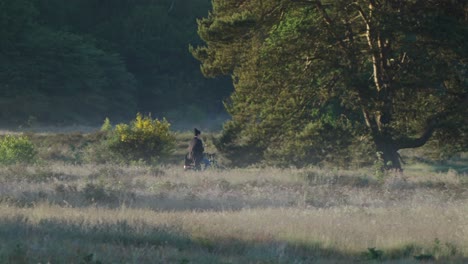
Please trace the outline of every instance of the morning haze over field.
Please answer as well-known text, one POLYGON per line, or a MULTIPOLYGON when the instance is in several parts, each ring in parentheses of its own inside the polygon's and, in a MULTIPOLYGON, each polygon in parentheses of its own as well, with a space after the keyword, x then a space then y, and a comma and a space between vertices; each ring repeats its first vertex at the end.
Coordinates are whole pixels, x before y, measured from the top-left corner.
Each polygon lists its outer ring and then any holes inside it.
POLYGON ((434 263, 468 263, 468 28, 468 2, 461 0, 359 0, 353 1, 229 0, 0 0, 0 263, 434 263), (191 164, 189 144, 200 129, 205 154, 191 164))

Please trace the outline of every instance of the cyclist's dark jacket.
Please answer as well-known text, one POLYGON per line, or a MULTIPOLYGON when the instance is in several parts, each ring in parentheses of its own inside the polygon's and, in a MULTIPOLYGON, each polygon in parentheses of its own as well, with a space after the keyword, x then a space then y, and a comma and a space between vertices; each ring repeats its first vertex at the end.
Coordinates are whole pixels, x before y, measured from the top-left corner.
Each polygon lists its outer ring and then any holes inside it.
POLYGON ((197 137, 195 137, 190 141, 188 150, 189 154, 189 158, 193 159, 196 163, 197 163, 203 159, 203 155, 204 149, 203 145, 202 140, 197 137))

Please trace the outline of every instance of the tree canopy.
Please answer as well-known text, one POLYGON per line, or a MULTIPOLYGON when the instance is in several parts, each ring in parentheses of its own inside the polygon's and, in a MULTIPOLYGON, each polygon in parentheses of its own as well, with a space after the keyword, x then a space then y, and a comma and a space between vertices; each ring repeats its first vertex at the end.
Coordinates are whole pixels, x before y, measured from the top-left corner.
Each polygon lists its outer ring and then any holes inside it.
POLYGON ((207 17, 198 20, 198 32, 205 44, 192 49, 192 53, 202 64, 202 72, 207 76, 231 75, 236 90, 225 105, 233 118, 225 126, 218 146, 238 162, 254 162, 267 159, 277 164, 302 165, 327 161, 349 163, 355 153, 377 153, 387 168, 401 168, 398 149, 421 147, 431 139, 450 144, 452 150, 467 150, 468 56, 468 5, 466 1, 448 0, 437 1, 359 0, 354 1, 272 0, 241 1, 235 0, 213 0, 213 8, 207 17))

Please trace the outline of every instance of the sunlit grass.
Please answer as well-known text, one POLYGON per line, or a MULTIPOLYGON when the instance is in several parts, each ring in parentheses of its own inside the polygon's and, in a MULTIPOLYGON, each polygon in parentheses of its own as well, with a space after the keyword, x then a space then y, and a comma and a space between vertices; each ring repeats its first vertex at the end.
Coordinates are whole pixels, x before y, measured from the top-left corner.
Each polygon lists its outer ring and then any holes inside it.
MULTIPOLYGON (((342 260, 349 258, 357 259, 371 247, 375 247, 389 254, 395 251, 411 247, 410 254, 430 253, 440 257, 468 256, 468 208, 466 204, 449 203, 443 206, 426 206, 377 208, 340 207, 324 209, 270 208, 258 209, 245 209, 238 211, 205 211, 157 212, 149 210, 126 208, 111 209, 91 207, 83 208, 69 208, 43 204, 39 204, 32 208, 24 208, 1 206, 1 222, 16 221, 19 229, 32 230, 33 239, 41 239, 34 236, 34 230, 43 230, 40 235, 48 234, 48 239, 55 243, 62 239, 69 241, 78 236, 80 242, 74 247, 94 252, 110 262, 127 262, 132 260, 116 252, 104 255, 103 248, 111 248, 117 245, 141 248, 141 254, 155 254, 148 252, 150 245, 157 247, 164 246, 188 256, 196 251, 219 259, 230 257, 239 261, 243 259, 242 255, 252 249, 270 250, 265 258, 269 260, 278 261, 286 254, 291 254, 303 247, 310 251, 308 257, 328 258, 342 260), (89 243, 97 248, 88 248, 89 243), (119 260, 113 254, 123 258, 119 260)), ((56 255, 55 250, 46 243, 34 246, 44 254, 56 255)), ((65 248, 61 248, 63 254, 72 260, 75 256, 65 248)), ((25 239, 18 239, 20 243, 28 245, 25 239)), ((294 259, 294 254, 286 257, 294 259)), ((30 245, 26 250, 31 251, 30 245)))
POLYGON ((461 263, 468 258, 468 188, 463 179, 468 175, 450 171, 446 172, 414 171, 387 174, 383 183, 377 180, 371 168, 356 171, 318 168, 293 169, 255 168, 186 172, 179 166, 70 165, 59 161, 30 166, 12 166, 0 168, 0 241, 4 246, 0 250, 0 262, 13 258, 23 259, 27 263, 35 262, 67 263, 83 261, 92 254, 91 261, 106 263, 254 263, 262 262, 279 263, 346 263, 378 258, 397 263, 413 263, 414 256, 428 254, 431 258, 461 263), (383 255, 370 254, 369 247, 383 255))

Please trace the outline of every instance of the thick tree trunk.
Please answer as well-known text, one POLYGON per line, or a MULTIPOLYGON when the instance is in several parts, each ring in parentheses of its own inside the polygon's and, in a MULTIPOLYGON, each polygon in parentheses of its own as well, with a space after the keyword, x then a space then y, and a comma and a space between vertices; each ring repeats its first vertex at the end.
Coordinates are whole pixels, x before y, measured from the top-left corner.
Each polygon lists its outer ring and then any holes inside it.
POLYGON ((383 169, 388 170, 392 170, 392 169, 400 171, 402 170, 401 164, 400 157, 397 146, 394 141, 390 138, 384 137, 377 137, 375 140, 376 147, 381 159, 382 159, 384 164, 383 169))
POLYGON ((391 71, 389 71, 389 52, 391 45, 390 39, 386 38, 381 35, 381 29, 379 23, 374 20, 373 15, 375 10, 378 6, 375 1, 370 1, 367 12, 358 5, 358 10, 366 26, 366 35, 372 60, 373 70, 373 75, 376 92, 375 100, 376 104, 372 110, 368 111, 363 111, 367 126, 371 129, 375 144, 380 157, 383 161, 384 165, 382 169, 390 170, 391 169, 402 170, 401 166, 400 157, 398 153, 399 147, 393 139, 388 126, 392 120, 393 112, 393 105, 392 100, 393 96, 393 92, 391 71))

